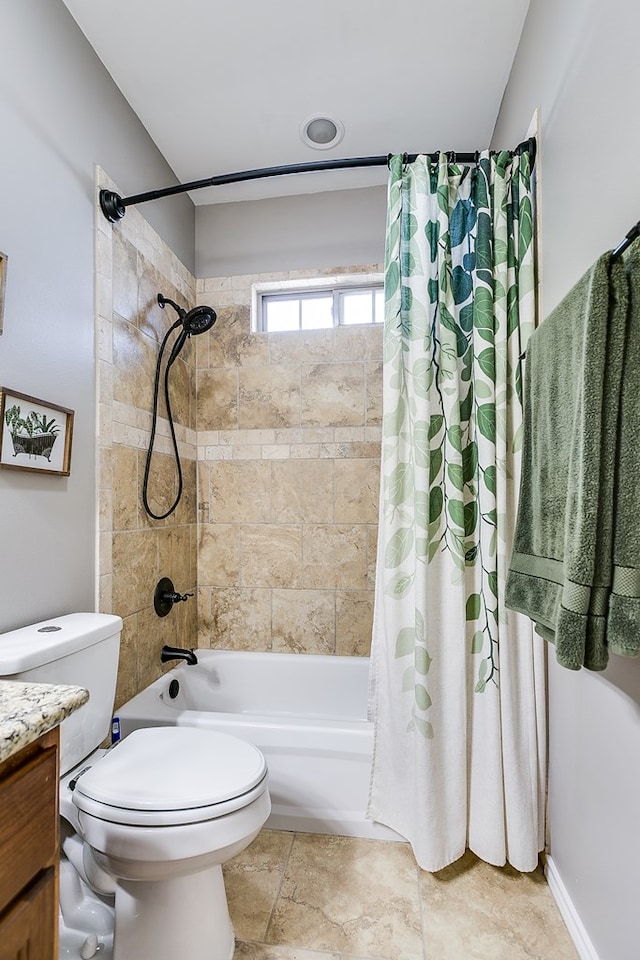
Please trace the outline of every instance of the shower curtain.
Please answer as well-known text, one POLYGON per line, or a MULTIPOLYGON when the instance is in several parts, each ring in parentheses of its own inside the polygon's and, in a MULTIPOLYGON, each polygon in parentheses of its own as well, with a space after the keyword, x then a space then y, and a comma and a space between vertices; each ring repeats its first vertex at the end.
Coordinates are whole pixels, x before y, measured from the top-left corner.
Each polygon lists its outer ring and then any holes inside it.
POLYGON ((543 641, 533 633, 531 622, 504 607, 504 587, 515 521, 522 433, 521 382, 524 350, 535 323, 534 260, 530 154, 480 154, 476 166, 457 166, 441 153, 437 163, 422 155, 409 164, 399 155, 391 159, 386 243, 383 378, 383 434, 377 574, 371 665, 371 711, 376 730, 368 817, 388 825, 409 840, 420 867, 434 872, 459 858, 468 847, 486 862, 531 871, 544 844, 546 748, 543 641))

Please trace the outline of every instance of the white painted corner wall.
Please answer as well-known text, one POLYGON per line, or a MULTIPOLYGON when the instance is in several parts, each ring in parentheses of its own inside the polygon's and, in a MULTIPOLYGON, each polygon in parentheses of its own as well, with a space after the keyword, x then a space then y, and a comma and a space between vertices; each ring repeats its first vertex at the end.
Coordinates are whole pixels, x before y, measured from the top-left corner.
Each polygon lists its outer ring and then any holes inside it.
MULTIPOLYGON (((0 469, 0 632, 56 615, 94 609, 95 531, 95 437, 96 433, 94 303, 94 164, 99 161, 128 192, 176 181, 173 174, 60 0, 22 0, 3 4, 0 39, 0 128, 3 137, 0 155, 0 249, 9 257, 3 333, 0 337, 0 385, 73 409, 76 415, 69 478, 0 469)), ((173 249, 193 262, 194 209, 187 196, 149 210, 149 218, 173 249)))
POLYGON ((578 953, 580 960, 603 960, 597 953, 564 883, 552 857, 547 855, 544 872, 551 892, 561 915, 578 953))

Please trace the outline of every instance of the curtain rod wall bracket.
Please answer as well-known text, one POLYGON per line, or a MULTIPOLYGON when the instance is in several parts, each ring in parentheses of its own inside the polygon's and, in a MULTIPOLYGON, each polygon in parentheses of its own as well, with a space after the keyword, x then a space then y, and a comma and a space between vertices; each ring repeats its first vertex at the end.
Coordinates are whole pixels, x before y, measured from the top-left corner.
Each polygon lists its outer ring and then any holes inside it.
POLYGON ((102 189, 99 194, 99 201, 102 212, 106 219, 112 223, 116 223, 124 217, 126 210, 121 197, 113 191, 102 189))

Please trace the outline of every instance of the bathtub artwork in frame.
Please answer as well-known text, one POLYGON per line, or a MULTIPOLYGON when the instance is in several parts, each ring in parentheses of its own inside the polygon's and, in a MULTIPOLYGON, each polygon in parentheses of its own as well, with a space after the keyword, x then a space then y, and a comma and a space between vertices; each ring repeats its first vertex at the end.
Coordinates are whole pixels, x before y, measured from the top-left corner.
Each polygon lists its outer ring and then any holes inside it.
POLYGON ((7 469, 24 470, 69 477, 74 411, 56 404, 30 396, 6 387, 1 387, 0 416, 0 467, 7 469))

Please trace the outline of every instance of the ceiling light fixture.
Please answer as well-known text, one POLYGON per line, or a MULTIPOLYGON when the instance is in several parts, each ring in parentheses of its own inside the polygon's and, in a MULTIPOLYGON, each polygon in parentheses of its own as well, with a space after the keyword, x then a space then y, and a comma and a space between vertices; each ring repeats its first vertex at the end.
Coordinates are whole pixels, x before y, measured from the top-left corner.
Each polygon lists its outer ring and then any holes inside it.
POLYGON ((343 125, 339 120, 320 114, 316 114, 305 121, 300 128, 300 137, 306 145, 314 149, 329 149, 338 145, 343 139, 345 130, 343 125))

